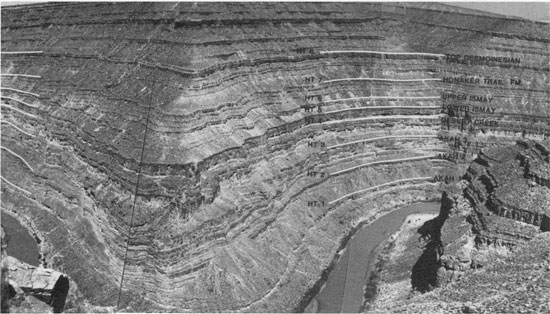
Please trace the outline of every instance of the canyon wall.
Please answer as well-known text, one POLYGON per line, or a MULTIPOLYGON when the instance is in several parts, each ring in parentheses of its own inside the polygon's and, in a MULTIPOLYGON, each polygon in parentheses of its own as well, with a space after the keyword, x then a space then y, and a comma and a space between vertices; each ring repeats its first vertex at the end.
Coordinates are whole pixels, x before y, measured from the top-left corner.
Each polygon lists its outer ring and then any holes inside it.
POLYGON ((548 145, 529 141, 519 141, 517 145, 490 149, 481 153, 468 169, 465 176, 466 187, 460 195, 447 195, 448 201, 442 210, 446 215, 440 231, 440 244, 437 249, 439 254, 439 268, 437 274, 437 285, 441 286, 460 277, 468 269, 482 267, 490 261, 491 257, 487 255, 487 248, 504 247, 512 248, 530 241, 539 233, 550 231, 548 224, 550 217, 550 187, 544 179, 550 175, 550 163, 548 145))
MULTIPOLYGON (((482 148, 501 147, 522 138, 542 140, 550 135, 548 98, 548 24, 479 14, 442 5, 358 3, 61 3, 2 8, 2 209, 26 218, 25 223, 41 240, 42 265, 65 272, 78 289, 68 302, 133 311, 291 311, 298 308, 307 292, 316 284, 353 228, 403 204, 440 198, 441 192, 458 188, 454 185, 482 148)), ((477 199, 496 217, 518 216, 544 229, 548 221, 511 200, 501 204, 496 199, 477 199)), ((545 172, 522 163, 536 184, 548 182, 545 172)), ((492 241, 490 230, 479 241, 492 241)))
MULTIPOLYGON (((550 216, 550 188, 544 179, 550 175, 549 142, 520 141, 516 145, 486 150, 473 161, 461 183, 463 190, 456 193, 444 193, 440 215, 422 228, 429 231, 429 242, 420 260, 424 261, 423 267, 417 265, 412 271, 412 287, 423 294, 413 292, 393 303, 383 302, 376 303, 376 310, 404 313, 448 313, 452 312, 473 313, 547 313, 550 309, 550 296, 546 292, 550 279, 550 234, 547 223, 550 216)), ((378 294, 382 299, 386 295, 378 294)))

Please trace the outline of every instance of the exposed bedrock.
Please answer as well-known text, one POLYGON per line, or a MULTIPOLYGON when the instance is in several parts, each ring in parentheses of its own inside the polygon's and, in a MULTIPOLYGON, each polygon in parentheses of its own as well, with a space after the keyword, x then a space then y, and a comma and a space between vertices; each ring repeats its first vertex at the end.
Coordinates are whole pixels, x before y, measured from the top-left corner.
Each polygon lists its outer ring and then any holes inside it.
MULTIPOLYGON (((78 297, 69 295, 72 304, 89 302, 92 306, 115 307, 125 264, 120 308, 129 311, 289 311, 297 308, 307 292, 317 285, 343 243, 358 225, 406 203, 439 198, 442 190, 452 190, 472 159, 495 164, 489 149, 512 144, 519 138, 542 140, 549 136, 547 24, 482 15, 441 5, 357 3, 247 3, 69 3, 2 8, 2 50, 23 53, 2 55, 2 208, 15 214, 41 238, 42 264, 66 273, 78 289, 78 297), (487 62, 479 65, 447 61, 447 54, 486 55, 521 59, 520 63, 487 62), (444 94, 476 95, 466 116, 461 103, 444 94), (476 84, 469 80, 442 80, 468 76, 503 80, 501 84, 476 84), (407 56, 377 52, 418 52, 407 56)), ((471 182, 471 192, 461 202, 476 209, 477 216, 464 213, 474 222, 475 242, 522 241, 548 228, 548 214, 532 209, 548 200, 539 195, 548 187, 548 173, 537 165, 549 155, 534 144, 526 144, 525 159, 514 158, 501 167, 516 167, 533 201, 503 197, 509 189, 497 169, 483 164, 469 168, 484 174, 471 182), (512 221, 509 217, 528 223, 519 227, 499 229, 500 221, 512 221)))
POLYGON ((51 306, 54 313, 59 313, 63 311, 69 289, 69 279, 63 274, 51 269, 34 267, 20 261, 10 256, 4 256, 3 262, 7 269, 8 283, 8 290, 13 289, 15 294, 10 298, 15 299, 10 302, 12 306, 11 311, 17 311, 21 310, 25 311, 24 302, 17 299, 25 299, 25 296, 32 296, 45 303, 51 306))
POLYGON ((69 291, 69 280, 66 275, 53 269, 33 266, 7 255, 7 248, 9 244, 6 240, 6 235, 2 226, 1 237, 2 246, 1 250, 2 264, 1 286, 2 286, 2 313, 15 312, 24 312, 33 313, 50 312, 59 313, 63 311, 65 306, 67 295, 69 291))
POLYGON ((467 170, 463 184, 464 188, 462 192, 451 195, 444 193, 440 216, 425 227, 432 240, 413 272, 413 286, 420 291, 426 291, 460 279, 468 269, 484 267, 491 264, 496 255, 528 242, 539 233, 548 231, 548 222, 550 218, 550 190, 545 179, 550 173, 548 143, 520 140, 516 145, 486 150, 475 159, 467 170))

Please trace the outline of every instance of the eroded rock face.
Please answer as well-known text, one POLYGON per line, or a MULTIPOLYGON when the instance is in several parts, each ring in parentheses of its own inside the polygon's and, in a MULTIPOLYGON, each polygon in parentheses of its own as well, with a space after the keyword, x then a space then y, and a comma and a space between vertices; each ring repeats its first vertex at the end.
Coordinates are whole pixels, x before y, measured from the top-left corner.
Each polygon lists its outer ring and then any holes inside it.
POLYGON ((16 259, 10 256, 3 257, 3 263, 8 271, 8 284, 15 290, 17 294, 25 294, 35 297, 51 306, 53 311, 56 313, 62 312, 64 308, 66 299, 69 289, 69 279, 63 274, 54 270, 44 268, 31 266, 16 259))
POLYGON ((433 239, 424 256, 432 256, 435 260, 431 269, 427 268, 417 272, 422 273, 424 281, 418 281, 415 288, 423 292, 452 283, 461 282, 464 276, 479 271, 483 272, 485 268, 492 267, 508 256, 516 256, 516 247, 524 247, 536 236, 547 231, 544 221, 549 218, 550 198, 550 190, 540 178, 544 178, 550 171, 550 165, 548 157, 548 143, 538 143, 531 141, 518 141, 517 145, 483 151, 469 168, 462 183, 465 189, 459 194, 444 194, 442 209, 433 229, 432 235, 433 239))
MULTIPOLYGON (((286 312, 297 308, 306 292, 314 286, 353 227, 399 205, 440 198, 440 182, 453 184, 481 148, 513 143, 518 136, 542 138, 548 134, 548 117, 535 117, 544 111, 547 82, 547 46, 549 41, 546 27, 532 22, 474 15, 441 6, 424 7, 378 4, 327 4, 90 3, 40 5, 2 9, 2 49, 12 51, 41 50, 43 54, 2 57, 2 73, 40 75, 36 77, 3 77, 3 94, 19 100, 3 99, 2 115, 13 125, 2 124, 2 161, 2 207, 29 218, 42 240, 46 266, 67 272, 89 304, 113 308, 116 304, 124 263, 125 269, 120 307, 127 310, 252 311, 286 312), (494 95, 490 109, 471 112, 469 123, 442 117, 464 118, 464 112, 439 96, 451 87, 454 94, 494 95), (522 60, 519 64, 491 62, 480 65, 451 62, 437 54, 511 55, 522 60), (521 77, 523 85, 454 84, 436 79, 474 72, 477 76, 505 79, 521 77), (435 55, 386 55, 375 53, 323 53, 338 50, 421 52, 435 55), (384 78, 402 82, 350 80, 346 78, 384 78)), ((544 174, 530 166, 534 182, 543 182, 544 174)), ((469 106, 482 108, 476 100, 469 106)))
POLYGON ((547 147, 539 143, 519 141, 516 146, 499 149, 488 150, 479 156, 470 167, 466 176, 471 183, 464 195, 469 199, 472 206, 476 209, 475 230, 480 233, 479 240, 483 242, 491 242, 489 233, 501 233, 505 230, 514 234, 514 228, 507 228, 493 219, 507 218, 509 220, 519 221, 539 228, 525 228, 517 231, 519 238, 531 239, 533 235, 531 229, 543 231, 549 231, 546 223, 550 216, 550 190, 546 178, 550 175, 549 152, 547 147), (498 225, 501 229, 495 229, 498 225))
POLYGON ((483 266, 487 262, 483 256, 475 256, 475 247, 498 246, 514 247, 528 241, 541 232, 548 231, 546 224, 550 216, 550 188, 544 184, 544 179, 550 172, 550 166, 547 145, 530 141, 520 141, 514 146, 491 149, 483 152, 470 166, 465 177, 468 183, 462 194, 452 198, 449 218, 444 224, 441 230, 441 249, 440 268, 438 272, 439 285, 458 278, 466 270, 483 266))
POLYGON ((549 310, 550 296, 542 292, 550 281, 549 233, 542 221, 548 220, 550 190, 543 179, 550 169, 548 154, 549 142, 520 141, 515 145, 485 150, 472 162, 462 183, 462 192, 444 193, 440 215, 421 228, 429 240, 423 255, 412 270, 412 286, 416 291, 392 304, 382 304, 384 310, 391 312, 416 313, 422 312, 439 313, 459 312, 466 313, 545 312, 549 310))

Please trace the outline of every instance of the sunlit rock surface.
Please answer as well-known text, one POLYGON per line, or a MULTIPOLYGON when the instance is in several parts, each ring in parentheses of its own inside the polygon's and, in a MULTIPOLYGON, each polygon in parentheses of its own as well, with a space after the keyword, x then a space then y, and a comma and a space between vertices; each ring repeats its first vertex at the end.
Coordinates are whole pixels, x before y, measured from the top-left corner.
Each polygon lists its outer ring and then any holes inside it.
POLYGON ((548 25, 479 14, 440 5, 357 3, 64 3, 2 8, 2 51, 43 51, 38 54, 2 55, 2 208, 27 218, 41 240, 42 264, 65 272, 79 289, 70 302, 114 309, 125 263, 120 308, 130 311, 292 311, 300 308, 307 293, 315 285, 354 226, 381 213, 415 201, 439 199, 442 189, 451 188, 481 148, 514 143, 518 137, 542 139, 549 134, 548 89, 548 25), (519 63, 493 61, 476 64, 453 63, 446 54, 493 56, 521 59, 519 63), (468 117, 448 99, 442 99, 445 93, 481 96, 480 101, 471 101, 468 117), (501 80, 502 84, 446 81, 442 78, 473 77, 501 80), (409 55, 364 52, 420 52, 409 55), (355 54, 329 51, 362 51, 355 54))

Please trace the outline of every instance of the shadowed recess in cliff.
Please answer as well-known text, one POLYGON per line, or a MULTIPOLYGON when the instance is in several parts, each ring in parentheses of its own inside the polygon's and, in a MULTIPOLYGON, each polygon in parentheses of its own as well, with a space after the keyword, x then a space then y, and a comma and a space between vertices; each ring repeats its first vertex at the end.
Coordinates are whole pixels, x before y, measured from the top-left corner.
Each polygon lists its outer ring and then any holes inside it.
POLYGON ((439 215, 435 218, 424 223, 421 228, 418 229, 418 233, 427 243, 424 249, 424 252, 412 268, 411 281, 413 289, 423 293, 428 291, 436 287, 437 283, 438 257, 440 253, 441 241, 441 228, 445 222, 449 215, 449 210, 452 206, 452 202, 448 197, 447 193, 444 191, 442 198, 439 215))

